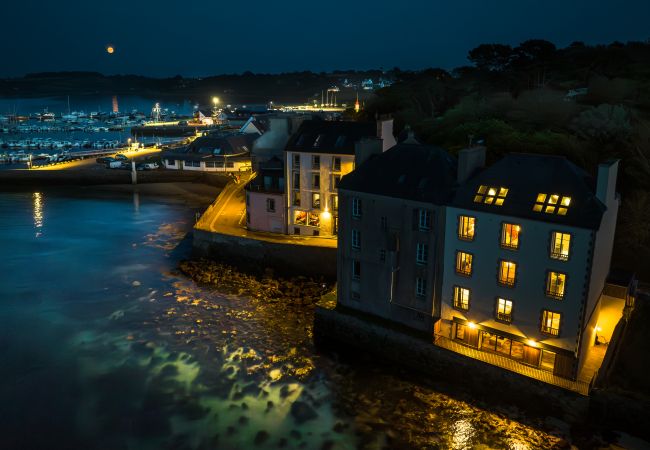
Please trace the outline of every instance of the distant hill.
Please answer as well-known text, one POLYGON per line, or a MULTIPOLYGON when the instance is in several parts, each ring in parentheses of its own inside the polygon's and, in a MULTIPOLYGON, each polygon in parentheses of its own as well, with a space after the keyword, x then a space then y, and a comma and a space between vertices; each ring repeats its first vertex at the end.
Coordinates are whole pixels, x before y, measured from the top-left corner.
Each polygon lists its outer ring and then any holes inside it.
MULTIPOLYGON (((169 78, 153 78, 135 75, 105 75, 95 72, 53 72, 31 73, 19 78, 0 79, 0 97, 37 97, 75 95, 119 95, 130 94, 142 96, 154 96, 158 98, 204 98, 208 100, 212 95, 222 96, 232 103, 298 102, 303 103, 313 99, 320 101, 322 92, 335 85, 342 89, 337 96, 338 102, 354 101, 356 94, 356 88, 342 88, 341 81, 347 79, 359 89, 362 80, 370 78, 376 81, 381 77, 391 76, 379 70, 361 71, 348 70, 324 73, 298 72, 275 74, 255 74, 251 73, 218 75, 201 78, 186 78, 179 75, 169 78)), ((361 90, 360 95, 365 98, 369 92, 361 90)))

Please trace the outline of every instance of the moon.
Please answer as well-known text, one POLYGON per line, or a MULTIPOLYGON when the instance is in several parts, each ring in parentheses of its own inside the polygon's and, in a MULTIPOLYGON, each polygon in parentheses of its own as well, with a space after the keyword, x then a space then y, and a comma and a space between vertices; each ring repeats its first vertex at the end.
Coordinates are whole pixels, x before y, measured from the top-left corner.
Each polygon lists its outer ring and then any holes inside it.
POLYGON ((107 45, 106 48, 106 52, 109 54, 113 54, 115 52, 115 48, 111 45, 107 45))

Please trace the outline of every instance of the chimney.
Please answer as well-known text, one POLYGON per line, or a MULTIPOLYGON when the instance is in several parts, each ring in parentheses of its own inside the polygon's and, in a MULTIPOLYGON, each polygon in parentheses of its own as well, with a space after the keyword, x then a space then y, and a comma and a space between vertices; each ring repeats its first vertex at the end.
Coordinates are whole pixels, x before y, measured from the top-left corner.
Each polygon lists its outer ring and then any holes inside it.
POLYGON ((383 143, 382 139, 378 138, 370 137, 360 139, 360 140, 355 143, 355 167, 357 167, 367 160, 373 155, 377 155, 383 153, 383 143))
POLYGON ((606 205, 610 205, 614 202, 616 195, 616 185, 619 160, 617 159, 610 159, 598 165, 597 184, 596 195, 598 199, 606 205))
POLYGON ((483 146, 474 146, 476 147, 466 148, 460 151, 458 155, 458 165, 457 180, 460 184, 464 182, 477 172, 477 171, 485 166, 486 152, 486 148, 483 146))
POLYGON ((382 118, 380 117, 377 121, 377 137, 383 140, 382 152, 387 150, 391 148, 397 144, 393 134, 393 119, 388 117, 386 118, 382 118))

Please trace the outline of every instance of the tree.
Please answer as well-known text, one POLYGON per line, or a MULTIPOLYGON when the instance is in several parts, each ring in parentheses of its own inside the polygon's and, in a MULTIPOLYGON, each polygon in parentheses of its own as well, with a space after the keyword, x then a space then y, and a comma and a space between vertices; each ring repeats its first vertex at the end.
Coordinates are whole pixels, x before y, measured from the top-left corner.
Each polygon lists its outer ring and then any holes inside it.
POLYGON ((518 61, 525 62, 547 62, 553 57, 556 51, 556 46, 552 43, 548 41, 539 39, 532 39, 523 42, 513 50, 513 55, 518 61))
POLYGON ((602 142, 608 142, 623 141, 630 135, 632 128, 630 123, 628 111, 623 106, 602 104, 597 107, 588 109, 582 112, 573 122, 572 127, 578 134, 587 139, 595 139, 602 142))
POLYGON ((479 68, 495 72, 502 72, 510 63, 513 53, 511 46, 499 44, 483 44, 471 50, 468 55, 468 59, 479 68))

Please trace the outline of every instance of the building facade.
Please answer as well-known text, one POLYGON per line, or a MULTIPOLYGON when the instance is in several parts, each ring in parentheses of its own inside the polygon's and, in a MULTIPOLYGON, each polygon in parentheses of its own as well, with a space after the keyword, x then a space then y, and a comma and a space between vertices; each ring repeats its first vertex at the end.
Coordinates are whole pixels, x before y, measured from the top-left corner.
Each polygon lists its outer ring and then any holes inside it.
POLYGON ((285 174, 283 161, 276 157, 266 162, 261 163, 255 178, 246 185, 246 222, 247 228, 253 231, 261 231, 286 234, 287 223, 285 203, 285 174))
POLYGON ((338 239, 338 302, 342 305, 397 322, 418 330, 430 333, 439 314, 439 280, 442 275, 441 257, 445 223, 445 204, 455 183, 456 161, 442 149, 421 145, 414 141, 408 140, 381 154, 372 156, 341 182, 340 195, 340 208, 341 232, 338 239))
POLYGON ((164 167, 171 170, 185 170, 215 172, 238 172, 251 170, 251 154, 250 150, 257 136, 252 134, 231 134, 233 135, 216 136, 212 135, 202 136, 191 142, 188 146, 172 150, 164 151, 161 156, 164 167))
POLYGON ((297 132, 290 138, 285 150, 285 156, 287 189, 288 233, 292 234, 312 236, 336 236, 338 232, 338 185, 342 177, 351 172, 355 165, 357 143, 364 138, 381 138, 382 149, 388 148, 394 144, 392 133, 392 120, 380 122, 376 124, 338 121, 308 120, 303 122, 297 132))
POLYGON ((622 314, 625 300, 603 295, 609 272, 619 200, 615 190, 618 162, 614 160, 600 165, 596 180, 563 157, 511 154, 485 169, 485 149, 477 148, 462 150, 456 163, 444 150, 404 143, 367 161, 342 180, 340 188, 340 230, 338 256, 338 301, 345 306, 435 334, 436 339, 447 339, 573 380, 577 378, 591 348, 601 339, 607 341, 622 314))

